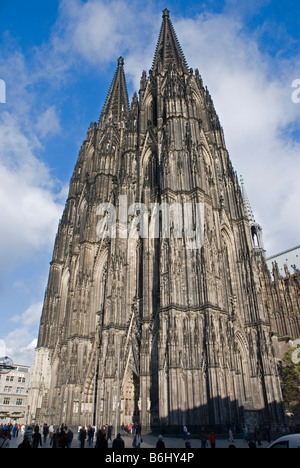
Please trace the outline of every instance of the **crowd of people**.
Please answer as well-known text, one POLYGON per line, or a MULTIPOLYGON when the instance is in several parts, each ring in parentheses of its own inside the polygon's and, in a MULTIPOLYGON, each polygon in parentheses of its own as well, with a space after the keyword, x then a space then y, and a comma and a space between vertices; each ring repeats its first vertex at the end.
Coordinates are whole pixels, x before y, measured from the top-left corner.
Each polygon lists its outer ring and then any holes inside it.
POLYGON ((19 433, 22 437, 22 441, 17 447, 21 449, 26 448, 38 448, 46 443, 48 436, 50 440, 50 447, 55 448, 71 448, 73 437, 73 433, 71 429, 63 425, 55 430, 53 425, 48 426, 46 423, 41 427, 37 425, 22 425, 22 426, 15 424, 14 426, 11 424, 0 426, 0 448, 10 448, 11 443, 11 439, 19 436, 19 433))
MULTIPOLYGON (((37 425, 33 425, 21 426, 16 424, 0 425, 0 448, 9 448, 11 444, 11 439, 22 435, 22 441, 17 448, 38 448, 44 446, 55 448, 71 448, 74 441, 74 432, 64 424, 57 428, 52 425, 45 423, 41 427, 37 425)), ((87 443, 89 447, 101 449, 106 449, 110 448, 117 450, 125 448, 124 436, 132 435, 132 448, 141 448, 143 443, 141 424, 135 423, 128 426, 122 424, 120 433, 114 438, 112 436, 113 430, 112 426, 108 425, 99 426, 95 427, 91 425, 87 426, 79 426, 77 430, 78 434, 77 437, 79 448, 85 448, 87 443)), ((254 439, 251 439, 245 427, 243 432, 244 442, 251 448, 256 448, 262 445, 262 440, 264 439, 270 442, 270 435, 269 431, 263 431, 257 427, 254 432, 254 439)), ((200 432, 200 437, 202 448, 207 448, 216 449, 218 443, 216 434, 212 431, 208 433, 202 428, 200 432)), ((183 426, 183 437, 186 449, 191 449, 191 435, 187 427, 183 426)), ((236 448, 235 441, 236 431, 229 427, 228 436, 228 440, 229 448, 236 448)), ((163 450, 167 448, 163 436, 159 435, 156 445, 156 450, 163 450)))

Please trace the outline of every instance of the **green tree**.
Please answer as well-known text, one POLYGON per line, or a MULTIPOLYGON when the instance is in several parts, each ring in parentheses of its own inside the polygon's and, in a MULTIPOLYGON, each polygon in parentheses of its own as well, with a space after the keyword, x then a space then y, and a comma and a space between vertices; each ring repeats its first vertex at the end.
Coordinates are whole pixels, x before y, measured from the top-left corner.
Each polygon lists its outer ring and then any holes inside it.
POLYGON ((295 348, 285 354, 283 360, 282 372, 283 392, 284 401, 286 409, 290 412, 293 412, 300 409, 300 364, 296 364, 293 360, 293 355, 295 348))

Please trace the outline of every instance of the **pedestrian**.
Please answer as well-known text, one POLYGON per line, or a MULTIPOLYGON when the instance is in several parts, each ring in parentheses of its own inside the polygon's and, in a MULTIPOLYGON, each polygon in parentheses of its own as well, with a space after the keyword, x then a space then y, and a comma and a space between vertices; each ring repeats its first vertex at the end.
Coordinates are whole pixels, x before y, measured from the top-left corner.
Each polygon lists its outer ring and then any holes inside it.
POLYGON ((257 449, 256 443, 252 441, 250 441, 248 445, 249 449, 257 449))
POLYGON ((32 449, 32 446, 30 440, 28 438, 24 438, 23 442, 18 446, 18 449, 32 449))
POLYGON ((105 433, 103 433, 100 429, 97 434, 96 443, 95 448, 100 449, 108 449, 108 444, 105 433))
POLYGON ((207 445, 207 440, 208 438, 206 433, 205 432, 204 427, 202 427, 201 430, 200 434, 201 446, 202 449, 206 449, 207 445))
POLYGON ((18 430, 18 426, 16 423, 13 428, 13 438, 17 437, 18 430))
POLYGON ((59 437, 58 447, 64 449, 66 449, 68 445, 68 441, 67 428, 65 425, 63 425, 60 432, 59 437))
POLYGON ((183 429, 184 435, 184 440, 187 440, 188 436, 188 430, 186 426, 185 425, 183 429))
POLYGON ((54 449, 57 449, 58 447, 59 441, 60 431, 58 428, 55 433, 54 431, 52 438, 50 442, 50 446, 54 449))
POLYGON ((74 435, 71 429, 69 428, 67 432, 67 448, 70 449, 71 447, 74 436, 74 435))
POLYGON ((249 439, 248 431, 246 425, 243 430, 243 433, 244 443, 247 443, 249 439))
POLYGON ((108 426, 107 431, 107 441, 110 441, 112 444, 112 426, 108 426))
POLYGON ((113 442, 112 448, 115 450, 120 450, 125 449, 125 444, 122 438, 120 432, 119 434, 118 432, 117 437, 113 442))
POLYGON ((89 425, 88 432, 88 440, 89 446, 92 446, 94 438, 95 430, 91 425, 89 425))
POLYGON ((39 427, 37 425, 35 428, 34 434, 32 438, 32 440, 33 448, 36 449, 40 446, 38 445, 42 446, 42 439, 41 435, 39 431, 39 427))
POLYGON ((49 427, 46 422, 43 427, 43 432, 44 444, 46 444, 46 440, 49 433, 49 427))
POLYGON ((49 433, 50 441, 52 440, 54 432, 54 426, 51 424, 49 427, 49 433))
POLYGON ((211 449, 215 449, 216 447, 216 436, 214 432, 213 431, 209 434, 208 439, 209 440, 211 447, 211 449))
POLYGON ((159 435, 158 440, 156 445, 156 449, 159 450, 165 450, 165 444, 163 440, 163 436, 161 435, 159 435))
POLYGON ((10 446, 10 441, 9 432, 7 430, 3 430, 2 434, 0 438, 0 449, 4 448, 2 449, 9 448, 10 446))
POLYGON ((140 434, 136 434, 136 435, 133 441, 133 444, 132 444, 134 448, 142 448, 140 447, 142 442, 141 436, 140 434))
POLYGON ((262 446, 262 444, 261 439, 262 439, 260 430, 256 425, 254 433, 255 437, 255 442, 259 445, 257 446, 262 446))
POLYGON ((234 444, 234 439, 233 432, 230 428, 229 430, 229 440, 228 440, 230 444, 234 444))
POLYGON ((266 425, 265 432, 266 440, 270 445, 271 441, 271 432, 269 427, 267 426, 266 425))
POLYGON ((28 438, 26 439, 30 440, 32 439, 32 427, 31 425, 27 425, 25 428, 24 434, 24 438, 28 438))
POLYGON ((83 449, 85 448, 85 442, 87 437, 87 433, 84 427, 83 426, 80 430, 80 435, 79 433, 80 440, 79 438, 80 442, 80 448, 83 449))

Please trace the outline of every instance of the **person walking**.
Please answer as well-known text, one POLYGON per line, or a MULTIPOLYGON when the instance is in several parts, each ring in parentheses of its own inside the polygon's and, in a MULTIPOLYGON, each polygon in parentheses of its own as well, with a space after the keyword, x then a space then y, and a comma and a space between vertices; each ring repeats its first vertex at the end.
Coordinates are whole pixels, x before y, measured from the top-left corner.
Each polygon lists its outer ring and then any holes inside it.
POLYGON ((40 431, 39 433, 39 428, 37 425, 35 428, 34 434, 32 438, 33 448, 36 449, 40 446, 38 445, 42 446, 42 437, 40 431))
POLYGON ((9 432, 7 430, 3 430, 2 434, 0 438, 0 449, 4 448, 2 449, 10 448, 10 441, 9 432))
POLYGON ((188 430, 186 426, 185 425, 183 429, 184 435, 184 440, 187 440, 188 438, 188 430))
POLYGON ((49 427, 49 431, 50 443, 53 437, 54 431, 54 426, 51 424, 49 427))
POLYGON ((83 426, 80 430, 79 437, 80 437, 79 441, 80 439, 80 448, 83 449, 85 448, 85 442, 87 437, 87 433, 84 427, 83 426))
POLYGON ((54 431, 52 438, 50 442, 50 446, 54 449, 57 449, 59 444, 60 431, 58 428, 55 433, 54 431))
POLYGON ((206 449, 207 443, 208 438, 206 433, 205 432, 204 428, 203 426, 200 433, 201 447, 202 449, 206 449))
POLYGON ((31 441, 32 439, 33 432, 32 427, 31 425, 27 425, 25 428, 24 433, 24 439, 26 438, 31 441))
POLYGON ((13 428, 13 438, 17 437, 18 435, 18 431, 19 429, 17 424, 15 424, 13 428))
POLYGON ((246 425, 243 430, 243 433, 244 443, 247 443, 249 440, 249 436, 248 431, 246 425))
POLYGON ((213 431, 209 434, 208 439, 209 440, 211 447, 211 449, 215 449, 216 447, 216 436, 214 432, 213 431))
POLYGON ((142 441, 141 436, 140 434, 136 434, 136 435, 133 441, 133 448, 141 448, 141 445, 142 441))
POLYGON ((44 444, 46 444, 46 442, 49 432, 49 426, 45 423, 43 427, 43 434, 44 444))
POLYGON ((165 450, 165 444, 163 440, 163 436, 161 435, 160 434, 156 445, 156 449, 162 451, 160 450, 165 450))
POLYGON ((92 446, 94 438, 95 430, 91 425, 90 425, 88 429, 88 440, 89 446, 92 446))
POLYGON ((26 438, 25 437, 21 444, 19 444, 18 449, 32 449, 32 446, 30 440, 26 438))
POLYGON ((70 449, 71 449, 72 442, 74 437, 74 435, 71 429, 69 428, 67 432, 67 448, 70 449))
POLYGON ((112 449, 115 450, 120 450, 125 449, 125 444, 122 438, 121 437, 121 433, 117 434, 117 438, 113 441, 112 449))
POLYGON ((107 429, 107 441, 110 441, 112 444, 112 426, 109 425, 107 429))
POLYGON ((59 445, 58 443, 59 448, 66 449, 68 445, 68 439, 67 428, 65 425, 61 427, 61 430, 59 436, 59 445))
POLYGON ((100 429, 97 434, 96 443, 95 448, 98 449, 108 449, 108 441, 107 441, 105 433, 103 433, 100 429))

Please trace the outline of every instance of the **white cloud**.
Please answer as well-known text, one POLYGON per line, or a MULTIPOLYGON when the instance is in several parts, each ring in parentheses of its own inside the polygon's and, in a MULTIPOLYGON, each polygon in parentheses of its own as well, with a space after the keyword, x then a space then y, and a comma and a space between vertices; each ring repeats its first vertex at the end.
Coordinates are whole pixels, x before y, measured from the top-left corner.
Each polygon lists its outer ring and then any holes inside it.
POLYGON ((0 339, 0 358, 3 357, 7 356, 6 355, 6 345, 4 340, 0 339))
POLYGON ((36 126, 37 135, 42 139, 43 139, 49 136, 53 136, 58 134, 61 130, 60 122, 57 113, 55 106, 51 106, 42 113, 38 118, 36 126))
MULTIPOLYGON (((60 202, 59 197, 53 189, 54 182, 51 178, 49 170, 46 165, 41 162, 35 157, 31 148, 32 143, 19 129, 16 121, 7 114, 5 121, 0 119, 0 213, 1 220, 0 239, 0 256, 3 269, 3 259, 9 260, 11 264, 32 254, 32 252, 41 249, 47 249, 53 242, 58 222, 63 206, 60 202)), ((9 266, 6 262, 5 269, 9 266)))
MULTIPOLYGON (((58 112, 54 105, 47 106, 47 102, 39 101, 39 94, 32 85, 34 81, 34 71, 27 68, 28 64, 21 52, 5 46, 0 53, 0 76, 4 76, 8 89, 6 105, 1 108, 0 121, 0 287, 3 301, 6 307, 9 301, 5 296, 11 291, 28 279, 23 277, 24 273, 19 271, 24 260, 28 261, 28 273, 30 270, 32 257, 38 265, 38 257, 40 253, 51 252, 59 219, 63 209, 66 194, 61 182, 53 178, 51 170, 40 157, 44 150, 42 142, 47 138, 57 134, 60 130, 58 112), (18 279, 10 284, 6 278, 14 276, 15 272, 18 279)), ((31 364, 33 356, 33 343, 36 339, 42 303, 35 303, 22 314, 14 317, 11 323, 9 315, 0 312, 2 324, 0 349, 18 363, 31 364)), ((29 295, 35 296, 36 292, 24 291, 27 303, 29 295)), ((14 314, 13 306, 15 298, 12 298, 12 307, 9 306, 10 314, 14 314)))
POLYGON ((11 322, 18 324, 17 328, 13 330, 6 336, 4 340, 0 340, 0 357, 2 356, 1 352, 8 355, 14 362, 18 364, 31 365, 34 357, 34 351, 37 345, 36 334, 42 311, 43 303, 34 303, 22 315, 11 317, 11 322))
POLYGON ((5 339, 5 344, 6 354, 12 359, 15 364, 23 365, 27 365, 31 366, 33 361, 34 356, 34 352, 37 342, 36 338, 32 336, 32 333, 28 329, 24 328, 20 328, 11 332, 5 339))
POLYGON ((7 58, 6 63, 10 63, 13 69, 9 73, 10 86, 14 89, 16 95, 9 97, 8 102, 0 116, 0 218, 1 222, 0 235, 0 272, 12 268, 19 261, 42 249, 51 249, 57 228, 58 221, 63 209, 63 204, 60 196, 61 182, 53 179, 50 169, 37 155, 42 152, 43 148, 41 141, 48 136, 56 134, 60 131, 60 125, 55 106, 50 106, 42 113, 36 112, 34 91, 29 92, 27 87, 30 82, 23 57, 18 51, 7 58))
POLYGON ((43 306, 43 303, 37 303, 32 305, 20 316, 15 316, 10 319, 13 322, 18 322, 22 324, 25 328, 29 328, 38 324, 40 320, 43 306))
POLYGON ((299 243, 300 218, 294 214, 299 211, 300 199, 299 179, 300 175, 299 157, 300 153, 300 142, 287 140, 282 129, 293 127, 299 119, 300 106, 293 105, 291 98, 292 92, 291 83, 297 75, 296 70, 300 68, 300 55, 289 61, 269 56, 260 51, 256 37, 246 33, 240 20, 227 13, 226 15, 201 15, 194 19, 181 20, 175 26, 190 65, 198 68, 212 96, 223 127, 228 148, 236 170, 244 176, 249 197, 258 222, 263 226, 265 234, 265 242, 269 254, 291 247, 299 243))

